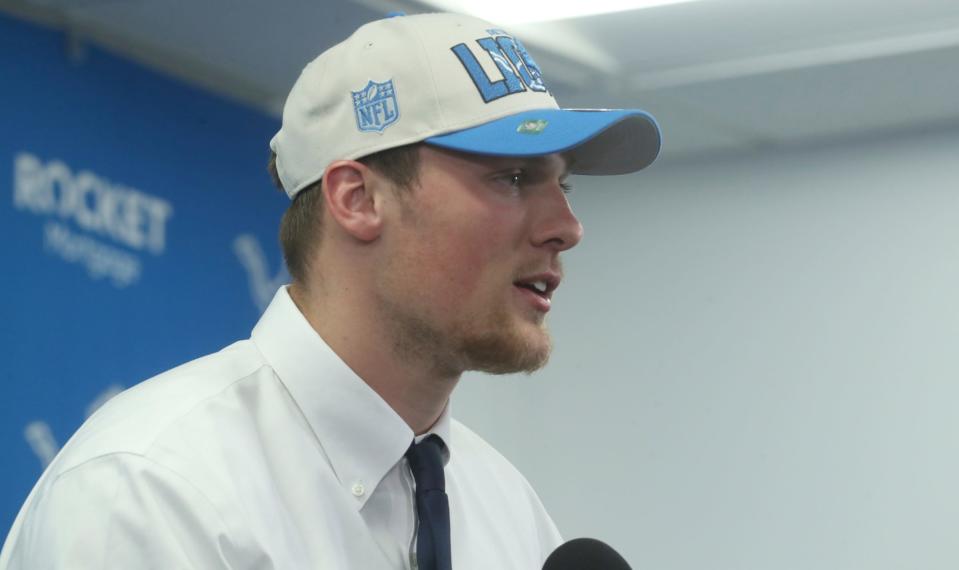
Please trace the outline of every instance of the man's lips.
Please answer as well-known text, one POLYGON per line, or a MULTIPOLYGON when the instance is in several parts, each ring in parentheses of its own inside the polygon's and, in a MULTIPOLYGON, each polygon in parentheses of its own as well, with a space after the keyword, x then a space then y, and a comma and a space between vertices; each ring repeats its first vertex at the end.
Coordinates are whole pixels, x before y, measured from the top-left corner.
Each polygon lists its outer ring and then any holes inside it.
POLYGON ((527 302, 531 303, 534 307, 541 311, 546 312, 550 310, 552 292, 558 287, 562 277, 559 273, 549 271, 525 276, 517 280, 513 284, 514 286, 527 302))
POLYGON ((530 304, 535 309, 544 313, 549 311, 551 307, 551 298, 536 292, 534 290, 516 285, 514 285, 513 289, 521 298, 522 302, 530 304))
POLYGON ((516 286, 529 289, 543 296, 548 299, 551 297, 552 293, 560 284, 562 277, 558 272, 548 271, 522 277, 513 282, 516 286))

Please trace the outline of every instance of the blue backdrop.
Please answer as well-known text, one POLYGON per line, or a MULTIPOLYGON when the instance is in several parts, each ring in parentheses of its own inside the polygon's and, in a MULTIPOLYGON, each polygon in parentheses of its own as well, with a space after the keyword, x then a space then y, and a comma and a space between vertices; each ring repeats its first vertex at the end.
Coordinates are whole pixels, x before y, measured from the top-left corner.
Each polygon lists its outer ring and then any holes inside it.
POLYGON ((91 47, 79 62, 66 56, 62 34, 0 15, 0 253, 2 277, 0 288, 0 383, 0 437, 4 458, 0 475, 0 530, 4 538, 18 509, 47 462, 96 406, 120 389, 248 335, 262 308, 285 278, 276 238, 277 224, 288 200, 273 187, 265 170, 269 139, 278 126, 276 119, 200 91, 91 47))

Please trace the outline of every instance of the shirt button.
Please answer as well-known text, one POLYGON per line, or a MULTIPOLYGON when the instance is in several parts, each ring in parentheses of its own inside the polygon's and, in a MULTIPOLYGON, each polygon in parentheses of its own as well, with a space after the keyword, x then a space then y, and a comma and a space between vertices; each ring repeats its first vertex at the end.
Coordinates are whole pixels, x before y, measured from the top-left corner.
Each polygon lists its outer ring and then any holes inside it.
POLYGON ((357 497, 363 496, 365 492, 365 487, 361 482, 357 482, 352 485, 351 491, 353 495, 357 497))

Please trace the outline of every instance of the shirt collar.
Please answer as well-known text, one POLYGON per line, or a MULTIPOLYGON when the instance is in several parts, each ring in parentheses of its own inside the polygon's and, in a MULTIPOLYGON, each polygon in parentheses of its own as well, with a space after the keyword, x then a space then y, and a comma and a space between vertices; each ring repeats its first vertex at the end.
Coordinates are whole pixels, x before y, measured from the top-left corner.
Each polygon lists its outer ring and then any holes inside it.
MULTIPOLYGON (((253 330, 251 339, 277 374, 302 412, 327 456, 341 487, 356 498, 357 509, 361 508, 383 478, 404 455, 414 438, 413 432, 401 417, 334 352, 311 326, 290 298, 286 287, 281 287, 253 330)), ((449 461, 450 425, 448 402, 440 417, 428 433, 436 433, 443 441, 445 462, 449 461)))

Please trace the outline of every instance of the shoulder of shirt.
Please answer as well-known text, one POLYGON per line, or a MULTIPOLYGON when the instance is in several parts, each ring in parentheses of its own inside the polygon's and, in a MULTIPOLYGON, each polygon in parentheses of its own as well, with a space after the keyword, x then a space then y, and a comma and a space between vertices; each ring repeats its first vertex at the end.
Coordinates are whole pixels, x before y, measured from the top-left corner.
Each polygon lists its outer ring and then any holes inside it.
POLYGON ((487 511, 495 512, 498 504, 504 509, 500 521, 508 520, 515 524, 519 521, 520 534, 527 546, 538 545, 541 561, 534 567, 540 567, 541 563, 563 540, 535 490, 523 474, 504 456, 480 436, 458 421, 451 420, 451 459, 447 469, 453 468, 463 493, 465 488, 472 488, 477 500, 483 502, 487 511))
POLYGON ((462 423, 455 419, 451 419, 451 428, 452 450, 451 461, 463 468, 471 470, 478 469, 490 469, 501 475, 519 479, 531 491, 531 486, 523 475, 509 460, 478 434, 462 423))
POLYGON ((88 419, 69 440, 50 467, 51 475, 55 477, 89 461, 108 455, 147 455, 153 444, 198 409, 226 395, 237 383, 263 372, 273 377, 272 370, 251 341, 245 340, 234 343, 215 353, 204 356, 183 364, 133 386, 109 400, 88 419))

